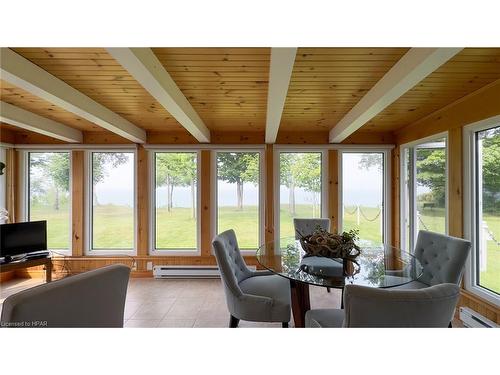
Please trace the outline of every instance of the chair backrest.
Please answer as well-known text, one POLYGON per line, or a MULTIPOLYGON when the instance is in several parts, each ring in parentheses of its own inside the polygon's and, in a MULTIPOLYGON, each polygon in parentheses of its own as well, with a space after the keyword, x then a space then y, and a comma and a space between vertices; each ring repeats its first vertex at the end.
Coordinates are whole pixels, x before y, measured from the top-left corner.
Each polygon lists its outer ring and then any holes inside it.
POLYGON ((300 234, 304 236, 312 234, 314 230, 316 230, 318 226, 323 229, 329 231, 330 229, 330 218, 293 218, 295 233, 295 239, 300 239, 300 234))
POLYGON ((245 261, 241 255, 236 236, 234 230, 228 230, 215 236, 212 242, 217 262, 225 288, 229 292, 235 296, 238 296, 242 294, 241 290, 237 284, 251 276, 251 272, 246 265, 245 261))
POLYGON ((442 283, 452 283, 459 284, 463 273, 466 261, 470 251, 471 243, 467 240, 427 231, 419 231, 414 253, 415 257, 419 260, 423 268, 423 273, 418 280, 428 285, 436 285, 442 283))
POLYGON ((438 327, 447 328, 453 317, 460 293, 460 287, 455 284, 447 283, 421 289, 407 290, 399 289, 395 290, 365 287, 357 285, 346 285, 344 295, 345 316, 344 327, 438 327))
POLYGON ((3 304, 1 319, 2 327, 33 327, 37 326, 56 327, 123 327, 124 311, 130 268, 124 265, 113 265, 101 268, 31 288, 20 292, 6 298, 3 304))

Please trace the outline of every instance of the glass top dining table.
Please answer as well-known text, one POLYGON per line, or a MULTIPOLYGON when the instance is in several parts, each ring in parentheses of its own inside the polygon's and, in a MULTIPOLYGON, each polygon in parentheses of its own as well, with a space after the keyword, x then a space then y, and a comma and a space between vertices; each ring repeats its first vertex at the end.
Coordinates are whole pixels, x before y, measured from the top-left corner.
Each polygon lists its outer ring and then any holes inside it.
POLYGON ((256 254, 257 259, 260 265, 274 273, 290 280, 292 299, 292 310, 296 327, 304 327, 305 312, 310 309, 309 292, 309 285, 342 289, 348 284, 353 284, 379 288, 388 288, 403 285, 417 279, 422 273, 422 267, 419 261, 411 254, 395 247, 384 245, 361 248, 361 254, 356 258, 356 262, 345 262, 341 259, 334 259, 319 257, 308 257, 299 241, 291 237, 269 242, 260 246, 256 254))

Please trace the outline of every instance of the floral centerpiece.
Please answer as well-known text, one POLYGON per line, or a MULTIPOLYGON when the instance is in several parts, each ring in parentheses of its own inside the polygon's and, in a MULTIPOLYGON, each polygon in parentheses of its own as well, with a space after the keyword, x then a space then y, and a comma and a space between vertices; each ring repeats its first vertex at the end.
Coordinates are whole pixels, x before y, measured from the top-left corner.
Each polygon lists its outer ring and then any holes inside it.
POLYGON ((299 240, 307 256, 318 256, 332 258, 340 258, 353 261, 360 255, 361 251, 360 247, 356 243, 359 238, 359 230, 352 230, 338 234, 331 233, 318 226, 310 235, 302 235, 298 230, 299 240))

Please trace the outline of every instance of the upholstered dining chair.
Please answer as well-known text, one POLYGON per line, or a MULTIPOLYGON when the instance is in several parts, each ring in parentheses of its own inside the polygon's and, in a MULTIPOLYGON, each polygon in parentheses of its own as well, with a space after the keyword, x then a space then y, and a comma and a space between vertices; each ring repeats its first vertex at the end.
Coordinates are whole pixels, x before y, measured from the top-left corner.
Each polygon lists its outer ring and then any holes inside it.
POLYGON ((6 298, 3 304, 1 322, 1 327, 42 327, 55 328, 59 327, 74 328, 100 328, 123 327, 125 301, 130 272, 130 268, 124 265, 111 265, 34 287, 17 293, 6 298))
POLYGON ((315 229, 319 226, 321 228, 325 230, 330 230, 330 218, 294 218, 293 220, 295 232, 295 239, 299 239, 301 234, 304 236, 312 234, 315 229))
POLYGON ((229 327, 236 328, 241 320, 263 322, 281 322, 284 328, 288 327, 291 316, 291 294, 288 279, 273 274, 269 271, 253 271, 248 268, 240 252, 236 236, 234 230, 227 230, 214 238, 212 243, 223 283, 230 318, 229 327))
POLYGON ((305 322, 306 327, 313 328, 321 328, 360 327, 371 328, 382 327, 386 328, 397 327, 403 328, 408 327, 446 328, 453 317, 460 293, 460 287, 453 283, 445 283, 417 290, 401 290, 374 288, 350 284, 345 287, 344 300, 345 309, 324 309, 310 310, 306 313, 305 322))
MULTIPOLYGON (((301 235, 304 236, 312 234, 318 227, 327 231, 331 230, 330 229, 330 218, 293 218, 295 233, 295 238, 296 240, 300 239, 301 235)), ((331 289, 327 286, 327 292, 330 293, 331 289)))
POLYGON ((451 283, 459 285, 464 271, 466 261, 470 251, 471 245, 469 241, 462 239, 428 231, 421 230, 418 234, 416 245, 413 253, 415 257, 420 263, 422 267, 422 275, 416 280, 409 283, 393 288, 396 289, 419 289, 443 283, 451 283))

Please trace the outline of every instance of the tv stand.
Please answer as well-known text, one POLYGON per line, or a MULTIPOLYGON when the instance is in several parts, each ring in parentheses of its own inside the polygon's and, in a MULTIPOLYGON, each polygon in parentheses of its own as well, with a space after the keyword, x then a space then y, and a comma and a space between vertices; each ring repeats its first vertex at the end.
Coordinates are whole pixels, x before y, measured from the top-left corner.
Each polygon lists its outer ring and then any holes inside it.
POLYGON ((25 269, 31 267, 43 265, 45 266, 46 276, 46 281, 47 283, 52 281, 52 262, 50 256, 46 256, 39 258, 22 258, 22 259, 0 264, 0 272, 5 272, 12 271, 20 269, 25 269))

